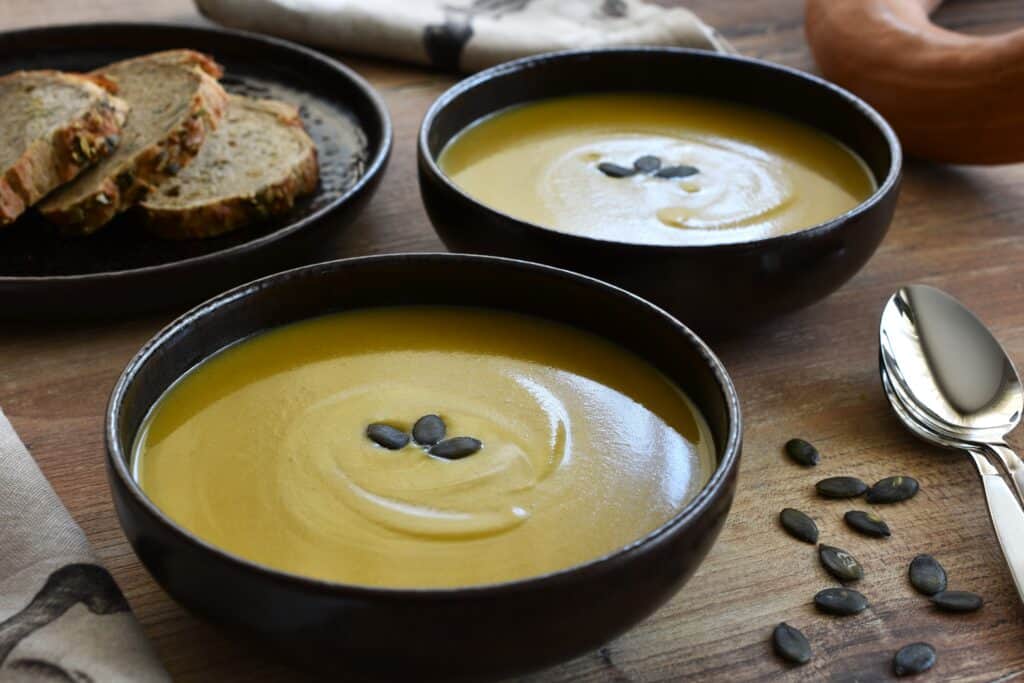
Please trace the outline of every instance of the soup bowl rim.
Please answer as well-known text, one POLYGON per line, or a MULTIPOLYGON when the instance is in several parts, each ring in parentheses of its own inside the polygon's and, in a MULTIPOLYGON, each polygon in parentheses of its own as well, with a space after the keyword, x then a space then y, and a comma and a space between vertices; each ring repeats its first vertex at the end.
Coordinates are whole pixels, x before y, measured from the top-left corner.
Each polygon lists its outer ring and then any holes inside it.
MULTIPOLYGON (((885 199, 900 181, 902 172, 902 148, 895 132, 881 114, 864 100, 841 86, 804 71, 765 60, 739 55, 714 52, 694 48, 640 46, 572 49, 529 56, 499 64, 471 75, 453 85, 433 101, 422 119, 417 140, 417 153, 420 169, 464 202, 469 202, 492 218, 508 222, 537 235, 552 235, 581 247, 600 247, 638 251, 747 250, 810 239, 823 235, 868 211, 885 199), (459 187, 440 167, 437 158, 450 142, 481 120, 513 107, 559 96, 554 95, 521 102, 491 111, 461 128, 443 144, 436 155, 430 152, 429 138, 438 117, 444 109, 459 97, 495 78, 527 71, 552 62, 571 61, 590 56, 664 55, 687 59, 730 62, 743 65, 747 69, 775 71, 829 91, 844 100, 880 132, 886 143, 890 157, 885 178, 870 195, 850 209, 822 222, 792 232, 740 241, 693 244, 643 243, 589 236, 560 230, 517 217, 490 206, 459 187)), ((745 105, 754 109, 791 119, 788 115, 755 105, 745 105)), ((629 91, 611 89, 585 91, 572 94, 579 95, 629 91)), ((666 88, 647 92, 670 94, 683 94, 666 88)), ((817 132, 825 132, 815 124, 800 121, 817 132)), ((859 151, 851 150, 860 159, 859 151)))
MULTIPOLYGON (((106 412, 104 431, 108 469, 135 501, 166 531, 239 569, 303 591, 372 599, 429 600, 492 595, 497 592, 529 590, 572 581, 581 574, 604 572, 644 554, 684 530, 704 513, 720 495, 728 494, 728 481, 738 466, 742 437, 742 422, 738 394, 723 364, 700 337, 666 311, 642 298, 601 280, 560 268, 505 257, 436 252, 386 254, 340 259, 302 266, 266 276, 225 291, 179 316, 151 337, 130 360, 113 388, 106 412), (604 290, 607 294, 627 299, 631 305, 647 308, 670 326, 671 332, 693 348, 712 377, 724 401, 727 426, 726 442, 716 445, 716 463, 707 482, 695 496, 656 528, 605 554, 557 570, 508 581, 445 587, 392 587, 350 583, 317 578, 275 568, 245 558, 205 540, 176 522, 147 496, 129 470, 138 430, 131 434, 126 452, 118 424, 125 405, 125 395, 143 366, 159 354, 164 344, 183 333, 217 310, 295 277, 318 277, 318 271, 330 272, 355 264, 376 261, 409 261, 447 259, 455 263, 471 260, 537 272, 604 290)), ((230 343, 236 343, 272 328, 268 327, 230 343)), ((197 364, 215 354, 221 348, 209 350, 197 364)), ((330 313, 358 310, 358 306, 330 313)), ((152 410, 156 400, 145 409, 152 410)), ((312 316, 294 322, 316 318, 312 316)))

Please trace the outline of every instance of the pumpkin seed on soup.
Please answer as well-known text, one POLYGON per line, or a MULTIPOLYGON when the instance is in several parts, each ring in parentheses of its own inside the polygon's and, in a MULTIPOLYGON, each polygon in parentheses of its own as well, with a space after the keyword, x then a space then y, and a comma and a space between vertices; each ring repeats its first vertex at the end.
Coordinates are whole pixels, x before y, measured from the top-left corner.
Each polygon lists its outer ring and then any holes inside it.
POLYGON ((676 165, 662 168, 655 173, 655 177, 665 179, 679 179, 688 177, 699 173, 699 169, 695 167, 687 165, 676 165))
POLYGON ((819 556, 822 564, 830 574, 839 580, 845 582, 853 582, 863 578, 863 568, 855 558, 845 550, 822 543, 819 547, 819 556))
POLYGON ((956 612, 972 612, 980 609, 983 605, 983 600, 979 595, 965 591, 952 591, 944 590, 932 596, 931 599, 934 605, 943 611, 956 612))
POLYGON ((645 173, 650 173, 656 171, 661 167, 662 163, 661 159, 659 157, 652 155, 645 155, 636 159, 633 164, 633 168, 638 172, 645 173))
POLYGON ((885 522, 878 516, 874 513, 856 510, 851 510, 844 514, 844 519, 849 526, 862 534, 874 537, 887 537, 891 535, 891 531, 885 522))
POLYGON ((812 654, 809 642, 801 631, 783 622, 777 625, 773 631, 772 637, 773 647, 776 653, 784 659, 797 664, 803 664, 809 661, 812 654))
POLYGON ((867 491, 866 500, 870 503, 892 503, 904 501, 913 497, 919 491, 919 483, 913 478, 906 476, 893 476, 881 480, 876 483, 867 491))
POLYGON ((466 457, 475 453, 482 448, 482 442, 474 438, 465 436, 451 438, 441 441, 430 448, 428 452, 432 455, 438 457, 451 460, 460 459, 466 457))
POLYGON ((788 456, 796 462, 804 466, 814 466, 818 464, 820 460, 820 455, 817 449, 810 443, 802 439, 795 438, 788 441, 785 445, 785 450, 788 456))
POLYGON ((847 616, 857 614, 868 608, 869 604, 866 597, 857 591, 845 588, 828 588, 817 593, 814 598, 814 603, 819 610, 826 613, 839 616, 847 616))
POLYGON ((779 516, 780 522, 783 527, 790 535, 799 540, 812 544, 817 543, 819 532, 814 520, 804 513, 798 510, 791 508, 786 508, 781 511, 779 516))
POLYGON ((858 478, 846 476, 837 476, 824 479, 816 483, 816 491, 823 497, 840 499, 857 497, 863 495, 868 489, 867 485, 858 478))
POLYGON ((615 178, 620 178, 632 176, 637 172, 633 169, 610 162, 603 162, 598 164, 597 168, 607 176, 615 178))
POLYGON ((919 592, 925 595, 932 596, 945 590, 947 586, 947 574, 939 562, 932 556, 925 554, 920 554, 913 559, 909 567, 909 576, 912 586, 919 592))
POLYGON ((372 423, 366 429, 366 435, 371 441, 384 448, 391 450, 398 450, 404 447, 409 443, 410 439, 409 435, 398 429, 390 425, 382 423, 372 423))
POLYGON ((902 647, 895 655, 893 661, 893 670, 896 676, 900 677, 922 673, 932 668, 936 662, 936 654, 934 648, 927 643, 919 642, 902 647))
POLYGON ((432 446, 442 440, 446 433, 446 426, 443 420, 438 415, 432 414, 428 414, 418 419, 413 427, 412 434, 413 438, 418 444, 426 446, 432 446))

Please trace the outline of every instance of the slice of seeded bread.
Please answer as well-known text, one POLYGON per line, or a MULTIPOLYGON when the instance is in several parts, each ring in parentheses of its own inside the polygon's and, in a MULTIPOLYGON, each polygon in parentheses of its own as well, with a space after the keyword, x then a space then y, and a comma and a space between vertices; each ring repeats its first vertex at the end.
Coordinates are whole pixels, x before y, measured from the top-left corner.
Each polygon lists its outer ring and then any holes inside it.
POLYGON ((172 177, 195 157, 207 135, 215 129, 227 104, 227 95, 216 80, 223 72, 211 58, 190 50, 172 50, 123 61, 103 67, 93 73, 116 83, 120 97, 130 104, 131 112, 122 131, 120 143, 114 153, 41 202, 38 209, 44 216, 70 234, 89 234, 103 226, 119 213, 138 202, 162 182, 172 177))
POLYGON ((0 219, 0 227, 11 223, 23 212, 57 187, 72 180, 84 170, 114 150, 128 111, 127 103, 107 92, 117 90, 112 83, 82 75, 43 70, 16 72, 0 77, 0 219))
POLYGON ((139 205, 146 226, 153 233, 169 239, 203 238, 216 236, 253 222, 288 211, 297 197, 314 191, 319 175, 316 148, 303 127, 296 107, 274 100, 260 100, 232 95, 222 124, 208 139, 193 162, 174 179, 162 185, 139 205))

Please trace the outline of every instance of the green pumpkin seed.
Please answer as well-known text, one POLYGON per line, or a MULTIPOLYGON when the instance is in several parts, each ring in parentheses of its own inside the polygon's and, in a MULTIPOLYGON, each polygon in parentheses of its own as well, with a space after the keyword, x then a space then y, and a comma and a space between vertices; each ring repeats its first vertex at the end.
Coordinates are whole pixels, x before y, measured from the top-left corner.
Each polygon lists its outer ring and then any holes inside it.
POLYGON ((926 554, 922 554, 915 557, 909 565, 909 576, 912 586, 919 592, 925 595, 932 596, 945 590, 947 586, 947 575, 940 563, 931 556, 926 554))
POLYGON ((814 598, 814 603, 819 610, 832 615, 845 616, 857 614, 868 608, 869 604, 865 596, 857 591, 845 588, 828 588, 817 593, 814 598))
POLYGON ((636 159, 633 164, 633 168, 638 172, 645 173, 651 173, 658 170, 663 163, 659 157, 652 155, 645 155, 636 159))
POLYGON ((413 438, 418 444, 426 446, 432 446, 442 440, 446 433, 446 426, 443 420, 438 415, 432 414, 428 414, 418 419, 414 425, 412 431, 413 438))
POLYGON ((849 526, 862 534, 874 537, 889 537, 891 533, 890 529, 884 521, 874 513, 856 510, 851 510, 844 514, 844 519, 849 526))
POLYGON ((902 647, 895 655, 893 661, 893 668, 895 675, 900 677, 922 673, 932 668, 936 662, 936 653, 933 647, 927 643, 919 642, 902 647))
POLYGON ((632 168, 625 167, 611 162, 603 162, 598 164, 597 168, 607 176, 615 178, 622 178, 634 175, 637 172, 632 168))
POLYGON ((807 639, 801 631, 783 622, 777 625, 773 631, 772 638, 773 646, 776 653, 785 660, 798 664, 804 664, 810 660, 812 653, 810 645, 807 639))
POLYGON ((391 450, 397 450, 403 448, 409 443, 410 439, 409 435, 398 429, 390 425, 382 423, 372 423, 366 429, 366 435, 371 441, 384 448, 391 450))
POLYGON ((699 169, 695 167, 687 165, 677 165, 662 168, 655 173, 655 177, 665 179, 679 179, 688 177, 699 173, 699 169))
POLYGON ((810 443, 802 439, 795 438, 788 441, 785 445, 785 450, 788 456, 796 462, 806 467, 815 466, 820 462, 820 454, 816 448, 810 443))
POLYGON ((906 476, 895 476, 883 479, 879 481, 867 491, 866 498, 867 502, 875 504, 884 504, 904 501, 913 497, 919 491, 919 483, 913 478, 906 476))
POLYGON ((824 479, 820 481, 816 484, 816 489, 820 496, 830 498, 851 498, 863 495, 868 488, 864 482, 854 477, 844 476, 837 476, 824 479))
POLYGON ((482 442, 474 438, 473 437, 456 437, 444 440, 431 447, 428 452, 432 455, 442 458, 452 460, 464 458, 477 452, 482 448, 482 442))
POLYGON ((931 600, 935 606, 944 611, 955 612, 972 612, 980 609, 983 605, 983 600, 979 595, 965 591, 950 591, 946 590, 938 593, 932 596, 931 600))
POLYGON ((794 538, 805 543, 818 543, 818 525, 813 522, 815 521, 799 510, 791 508, 785 508, 782 512, 778 513, 778 520, 786 531, 794 538))
POLYGON ((793 537, 805 542, 813 544, 817 543, 819 532, 815 522, 806 514, 798 510, 791 508, 786 508, 781 511, 779 516, 780 522, 784 529, 793 537))
POLYGON ((819 556, 822 564, 830 574, 839 580, 845 582, 853 582, 863 578, 863 568, 853 556, 846 551, 829 545, 821 544, 819 548, 819 556))

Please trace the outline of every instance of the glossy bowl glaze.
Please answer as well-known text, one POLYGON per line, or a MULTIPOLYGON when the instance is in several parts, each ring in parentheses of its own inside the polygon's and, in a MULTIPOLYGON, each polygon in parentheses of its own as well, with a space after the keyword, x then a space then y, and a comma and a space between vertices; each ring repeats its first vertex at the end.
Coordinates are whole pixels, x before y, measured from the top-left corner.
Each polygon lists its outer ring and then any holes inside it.
POLYGON ((901 180, 901 152, 898 139, 883 118, 859 98, 830 83, 799 71, 757 60, 702 51, 666 48, 638 48, 563 52, 531 57, 499 65, 463 80, 439 97, 424 116, 418 143, 418 168, 421 193, 430 219, 445 245, 456 251, 508 256, 541 262, 589 274, 628 289, 660 305, 698 331, 737 330, 807 305, 833 292, 865 264, 888 231, 901 180), (640 245, 569 234, 523 221, 478 203, 449 180, 437 165, 438 155, 452 138, 476 120, 510 106, 548 97, 610 91, 640 91, 704 96, 748 105, 794 119, 834 136, 865 160, 879 189, 860 205, 830 221, 796 233, 741 243, 703 246, 640 245))
POLYGON ((129 363, 113 391, 107 414, 108 472, 114 503, 126 536, 153 577, 179 602, 202 616, 270 642, 309 665, 336 675, 362 675, 389 680, 491 679, 538 669, 594 649, 642 620, 675 594, 699 565, 721 529, 734 494, 741 446, 740 412, 734 388, 721 363, 695 334, 661 309, 625 291, 587 277, 541 265, 494 257, 444 254, 411 254, 357 258, 318 264, 276 274, 226 292, 185 314, 151 339, 129 363), (709 482, 696 498, 658 529, 614 553, 562 571, 513 582, 464 588, 417 590, 372 588, 317 580, 270 569, 217 549, 175 524, 147 498, 130 474, 129 459, 134 439, 151 406, 178 377, 223 347, 267 329, 316 316, 355 308, 424 304, 463 305, 513 311, 566 323, 605 337, 639 354, 680 386, 704 413, 716 442, 718 462, 709 482))

